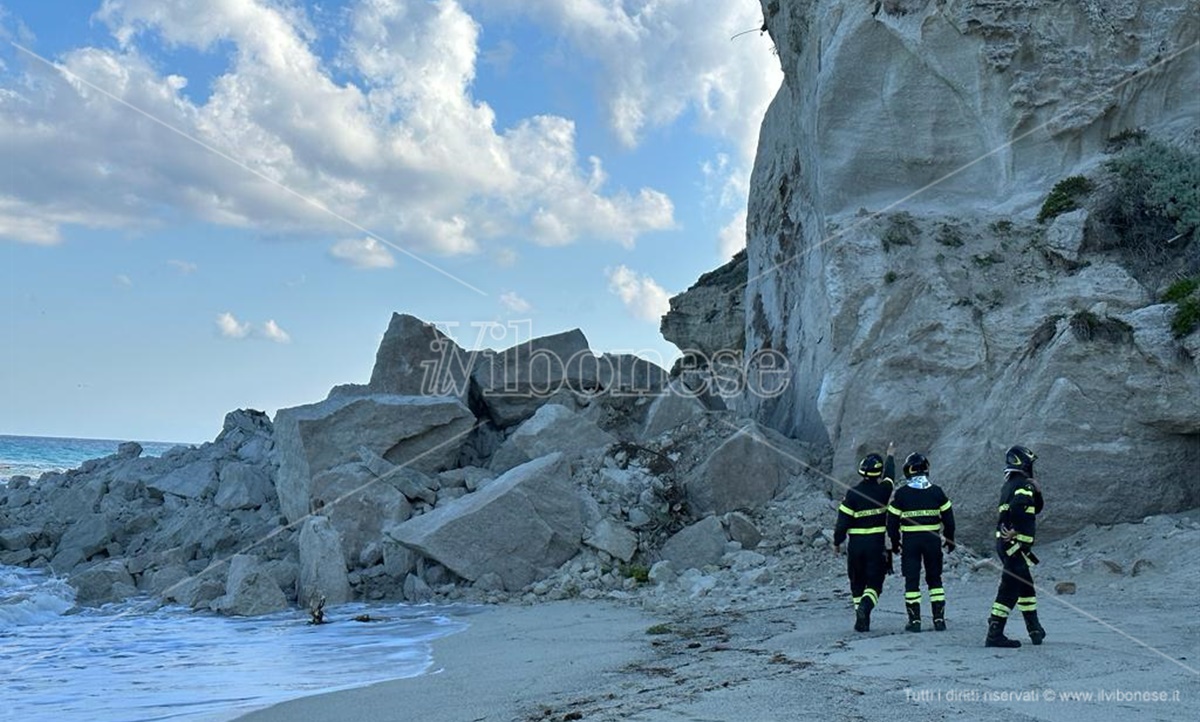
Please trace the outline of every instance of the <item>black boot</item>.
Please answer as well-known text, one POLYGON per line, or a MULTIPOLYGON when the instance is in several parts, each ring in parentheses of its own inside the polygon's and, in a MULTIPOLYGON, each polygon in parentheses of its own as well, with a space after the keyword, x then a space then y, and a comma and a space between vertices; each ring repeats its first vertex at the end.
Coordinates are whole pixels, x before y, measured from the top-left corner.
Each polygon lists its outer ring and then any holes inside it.
POLYGON ((908 622, 904 631, 913 632, 921 632, 921 621, 920 602, 916 603, 906 603, 906 609, 908 617, 908 622))
POLYGON ((1045 630, 1040 624, 1036 610, 1032 611, 1027 611, 1023 612, 1024 619, 1027 631, 1030 637, 1031 643, 1036 646, 1041 644, 1046 635, 1045 630))
POLYGON ((1004 629, 1008 618, 998 617, 992 614, 988 621, 988 630, 985 642, 985 647, 1016 648, 1022 646, 1019 641, 1008 638, 1004 635, 1004 629))
POLYGON ((935 631, 946 631, 946 626, 944 618, 945 601, 931 602, 933 623, 935 631))
POLYGON ((870 625, 870 614, 874 605, 870 598, 864 596, 856 609, 856 619, 854 627, 855 631, 860 632, 865 632, 869 631, 870 625))

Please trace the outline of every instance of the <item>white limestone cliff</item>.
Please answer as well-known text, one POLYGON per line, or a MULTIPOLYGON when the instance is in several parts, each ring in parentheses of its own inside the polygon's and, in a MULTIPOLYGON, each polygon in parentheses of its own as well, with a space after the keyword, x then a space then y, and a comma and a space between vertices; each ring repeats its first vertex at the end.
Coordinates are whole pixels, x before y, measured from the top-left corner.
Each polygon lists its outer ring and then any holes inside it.
POLYGON ((1101 167, 1107 138, 1138 127, 1169 143, 1194 144, 1200 117, 1200 12, 1194 2, 912 0, 870 1, 762 0, 765 21, 786 77, 764 120, 752 182, 747 229, 746 352, 774 348, 791 359, 790 390, 778 399, 742 398, 739 410, 791 436, 832 445, 835 475, 894 437, 902 448, 930 454, 936 478, 962 503, 967 531, 982 537, 992 511, 1005 447, 1020 442, 1039 452, 1038 471, 1056 505, 1044 524, 1049 534, 1064 535, 1090 521, 1107 523, 1200 505, 1200 491, 1190 479, 1200 460, 1200 372, 1196 334, 1174 341, 1156 288, 1131 274, 1115 256, 1090 249, 1087 225, 1070 248, 1068 227, 1051 236, 1034 216, 1056 181, 1101 167))

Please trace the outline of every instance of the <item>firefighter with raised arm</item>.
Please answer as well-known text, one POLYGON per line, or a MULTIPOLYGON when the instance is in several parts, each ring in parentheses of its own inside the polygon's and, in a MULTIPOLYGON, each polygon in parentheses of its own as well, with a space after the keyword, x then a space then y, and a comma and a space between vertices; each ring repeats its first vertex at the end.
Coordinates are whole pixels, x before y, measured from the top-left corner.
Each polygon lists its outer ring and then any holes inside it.
POLYGON ((895 464, 893 457, 895 444, 889 443, 885 458, 873 453, 863 457, 858 468, 861 481, 849 489, 839 507, 834 533, 834 552, 842 554, 842 545, 849 536, 847 555, 847 568, 855 611, 855 630, 861 632, 869 631, 871 610, 877 605, 884 579, 889 567, 890 554, 885 545, 885 516, 889 499, 892 493, 895 464))
POLYGON ((923 566, 931 604, 933 624, 936 631, 945 631, 945 593, 942 581, 943 563, 942 546, 948 551, 954 551, 955 523, 951 503, 942 488, 929 480, 930 463, 924 455, 914 452, 906 458, 903 469, 907 482, 896 489, 888 509, 887 530, 893 549, 899 548, 901 552, 901 567, 905 580, 905 603, 908 621, 905 628, 909 632, 921 632, 921 602, 920 579, 923 566))
POLYGON ((1034 453, 1026 447, 1018 445, 1010 448, 1005 455, 1005 478, 999 501, 996 537, 997 552, 1003 563, 1003 569, 997 593, 988 622, 988 629, 985 647, 1020 648, 1021 643, 1005 636, 1004 631, 1007 620, 1014 606, 1022 612, 1029 637, 1034 646, 1041 644, 1046 634, 1038 619, 1036 593, 1030 573, 1030 565, 1039 562, 1032 550, 1036 532, 1036 517, 1044 507, 1040 487, 1033 474, 1034 453))

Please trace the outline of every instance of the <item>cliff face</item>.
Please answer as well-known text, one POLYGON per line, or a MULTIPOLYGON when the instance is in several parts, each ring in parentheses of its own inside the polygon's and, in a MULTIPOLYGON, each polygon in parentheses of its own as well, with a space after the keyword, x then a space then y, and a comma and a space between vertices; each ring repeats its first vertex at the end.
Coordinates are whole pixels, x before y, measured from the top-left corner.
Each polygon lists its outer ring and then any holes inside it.
POLYGON ((703 357, 688 361, 701 364, 711 360, 722 352, 741 352, 745 342, 743 319, 745 314, 743 303, 748 264, 745 251, 741 251, 724 265, 701 276, 693 286, 670 299, 670 310, 662 317, 660 331, 664 338, 673 343, 683 352, 703 357))
POLYGON ((1035 449, 1052 508, 1044 526, 1058 536, 1091 522, 1107 523, 1200 504, 1194 470, 1200 465, 1200 340, 1194 332, 1177 340, 1169 329, 1174 305, 1159 303, 1162 279, 1196 270, 1194 232, 1185 233, 1166 250, 1157 275, 1140 273, 1101 240, 1105 235, 1095 207, 1037 223, 1038 209, 1055 184, 1069 175, 1100 173, 1110 137, 1137 128, 1170 144, 1195 146, 1200 106, 1200 11, 1193 2, 896 0, 888 1, 763 0, 764 16, 786 77, 763 123, 750 197, 745 329, 747 349, 786 349, 792 363, 791 392, 775 399, 742 398, 741 410, 792 436, 833 445, 835 476, 846 477, 861 455, 895 438, 902 450, 920 450, 932 456, 933 474, 963 509, 967 529, 981 538, 993 510, 1005 448, 1019 442, 1035 449))

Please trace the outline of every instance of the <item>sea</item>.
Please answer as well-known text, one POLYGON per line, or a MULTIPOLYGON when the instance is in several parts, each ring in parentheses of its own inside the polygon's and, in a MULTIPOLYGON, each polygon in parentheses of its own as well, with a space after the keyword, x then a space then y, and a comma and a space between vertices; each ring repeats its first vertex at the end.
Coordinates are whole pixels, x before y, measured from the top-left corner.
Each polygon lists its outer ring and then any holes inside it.
MULTIPOLYGON (((0 719, 24 722, 147 722, 155 719, 188 722, 224 722, 258 708, 309 695, 438 672, 431 642, 463 630, 482 608, 468 605, 348 604, 325 608, 326 624, 313 625, 306 611, 292 610, 251 618, 230 618, 139 598, 98 608, 77 607, 69 584, 44 572, 0 564, 0 719)), ((115 453, 119 440, 0 436, 0 485, 16 474, 36 478, 44 472, 70 470, 86 460, 115 453)), ((144 455, 159 455, 177 444, 141 441, 144 455)))

